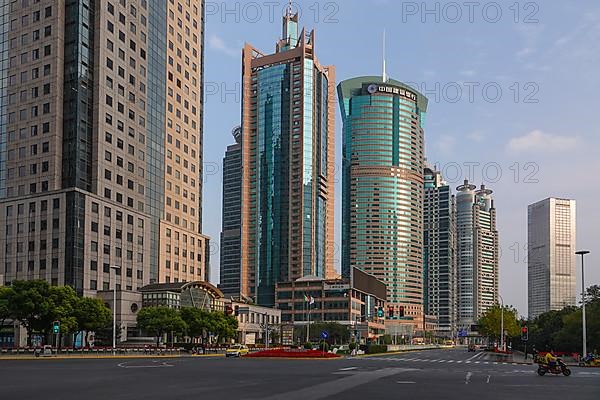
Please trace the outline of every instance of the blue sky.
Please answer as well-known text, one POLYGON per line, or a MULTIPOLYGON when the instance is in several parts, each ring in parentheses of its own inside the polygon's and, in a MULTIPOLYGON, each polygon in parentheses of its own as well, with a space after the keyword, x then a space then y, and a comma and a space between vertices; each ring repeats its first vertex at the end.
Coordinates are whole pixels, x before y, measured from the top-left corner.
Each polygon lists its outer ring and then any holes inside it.
MULTIPOLYGON (((524 315, 527 311, 527 265, 526 261, 527 205, 550 196, 577 199, 578 247, 593 251, 586 259, 586 284, 600 283, 600 221, 597 202, 600 197, 600 186, 595 180, 600 170, 600 126, 598 122, 600 78, 600 3, 596 1, 545 2, 481 1, 469 6, 461 2, 428 2, 426 10, 421 2, 375 0, 295 1, 294 7, 301 10, 301 25, 316 30, 315 51, 322 64, 337 66, 337 81, 361 75, 381 74, 382 33, 386 31, 387 72, 390 77, 414 85, 430 99, 425 129, 427 159, 439 166, 454 188, 466 177, 478 184, 484 183, 494 191, 501 245, 500 289, 506 303, 514 305, 524 315)), ((231 129, 240 121, 241 49, 245 41, 268 53, 272 52, 281 30, 281 14, 288 1, 206 2, 204 151, 205 177, 203 212, 205 233, 212 238, 211 282, 218 282, 219 257, 218 245, 221 222, 221 164, 226 146, 232 143, 231 129)), ((336 242, 340 243, 341 177, 336 173, 336 242)), ((341 165, 341 121, 336 111, 336 164, 341 165)))

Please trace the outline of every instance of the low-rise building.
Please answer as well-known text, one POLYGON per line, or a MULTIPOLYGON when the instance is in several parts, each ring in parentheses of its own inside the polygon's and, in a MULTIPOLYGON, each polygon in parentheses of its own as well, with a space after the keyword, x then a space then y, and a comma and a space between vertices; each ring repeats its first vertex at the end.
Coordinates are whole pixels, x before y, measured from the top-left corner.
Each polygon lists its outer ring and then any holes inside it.
POLYGON ((291 282, 279 282, 276 287, 276 307, 281 310, 282 324, 304 325, 315 322, 335 322, 349 326, 353 335, 361 339, 374 339, 384 334, 385 330, 384 319, 386 292, 386 285, 375 277, 353 267, 351 279, 327 279, 311 276, 303 277, 291 282))

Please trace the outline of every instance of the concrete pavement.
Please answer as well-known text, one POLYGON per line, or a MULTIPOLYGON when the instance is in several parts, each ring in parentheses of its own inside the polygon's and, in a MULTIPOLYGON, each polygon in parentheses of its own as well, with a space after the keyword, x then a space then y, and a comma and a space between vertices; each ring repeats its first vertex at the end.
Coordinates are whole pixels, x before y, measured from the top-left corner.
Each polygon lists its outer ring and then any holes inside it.
POLYGON ((309 400, 324 399, 350 400, 355 399, 519 399, 576 398, 580 400, 597 399, 600 393, 600 371, 573 367, 572 377, 552 376, 539 377, 535 372, 537 366, 494 363, 482 353, 470 353, 461 349, 449 350, 434 350, 381 356, 338 359, 329 361, 309 360, 242 359, 208 358, 144 359, 121 360, 115 359, 5 361, 0 363, 0 392, 3 398, 36 399, 128 399, 262 399, 309 400))

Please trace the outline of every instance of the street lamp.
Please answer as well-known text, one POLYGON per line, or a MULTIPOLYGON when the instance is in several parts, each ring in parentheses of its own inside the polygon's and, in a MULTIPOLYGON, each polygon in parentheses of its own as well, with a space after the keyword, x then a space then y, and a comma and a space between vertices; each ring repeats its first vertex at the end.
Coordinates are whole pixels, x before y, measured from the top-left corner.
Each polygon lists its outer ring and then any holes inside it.
POLYGON ((576 251, 575 255, 576 254, 581 256, 581 263, 582 273, 581 277, 582 295, 582 326, 583 332, 582 336, 583 344, 583 352, 582 357, 585 357, 587 355, 586 324, 586 312, 585 293, 585 289, 584 266, 584 255, 588 254, 591 252, 586 250, 576 251))
POLYGON ((121 266, 114 265, 110 267, 110 269, 115 271, 115 278, 113 290, 113 326, 112 349, 112 353, 114 357, 116 350, 116 307, 117 309, 116 301, 117 295, 116 297, 117 289, 117 284, 116 280, 117 272, 121 270, 121 266))

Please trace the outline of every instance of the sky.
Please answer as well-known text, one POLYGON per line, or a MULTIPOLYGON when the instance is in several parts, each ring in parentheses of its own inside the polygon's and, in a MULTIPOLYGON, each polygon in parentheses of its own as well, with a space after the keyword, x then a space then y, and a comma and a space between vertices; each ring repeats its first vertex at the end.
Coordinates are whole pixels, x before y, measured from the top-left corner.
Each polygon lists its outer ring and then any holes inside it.
MULTIPOLYGON (((336 65, 336 81, 364 75, 380 75, 382 70, 382 37, 385 30, 387 73, 389 77, 410 84, 429 98, 425 127, 426 156, 429 162, 438 166, 451 186, 456 187, 466 178, 478 185, 483 183, 494 191, 500 246, 500 292, 506 304, 516 307, 522 315, 527 315, 527 205, 548 197, 570 198, 577 200, 577 248, 592 251, 586 258, 586 286, 600 283, 600 218, 597 202, 600 197, 600 186, 595 180, 600 170, 600 97, 600 4, 597 0, 518 2, 511 0, 472 2, 422 2, 383 0, 303 1, 293 1, 293 8, 300 11, 300 25, 315 30, 315 52, 322 65, 336 65)), ((219 283, 219 237, 221 228, 222 162, 226 146, 233 143, 232 128, 240 123, 241 105, 241 50, 245 41, 267 53, 272 53, 281 34, 281 18, 288 1, 226 1, 206 3, 205 56, 204 171, 203 231, 211 237, 211 282, 219 283)), ((336 266, 339 270, 341 238, 341 117, 336 108, 336 266)), ((581 267, 578 260, 578 292, 581 267)))

